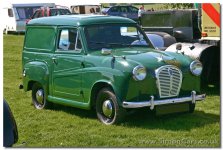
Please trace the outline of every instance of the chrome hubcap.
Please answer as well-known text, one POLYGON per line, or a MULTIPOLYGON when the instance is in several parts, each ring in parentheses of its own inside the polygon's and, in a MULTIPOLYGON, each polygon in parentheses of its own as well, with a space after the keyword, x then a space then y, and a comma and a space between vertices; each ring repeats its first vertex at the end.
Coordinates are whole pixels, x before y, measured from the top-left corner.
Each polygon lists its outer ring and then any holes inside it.
POLYGON ((36 99, 39 104, 43 104, 44 98, 44 93, 43 89, 39 89, 36 93, 36 99))
POLYGON ((113 109, 111 100, 105 100, 102 106, 102 109, 103 113, 105 116, 110 118, 112 115, 113 109))

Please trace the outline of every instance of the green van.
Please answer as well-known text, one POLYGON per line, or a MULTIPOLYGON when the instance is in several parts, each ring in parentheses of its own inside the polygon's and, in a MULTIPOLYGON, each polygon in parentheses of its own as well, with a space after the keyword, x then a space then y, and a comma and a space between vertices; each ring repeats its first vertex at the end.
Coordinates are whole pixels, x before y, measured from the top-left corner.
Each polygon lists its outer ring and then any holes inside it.
POLYGON ((176 53, 156 50, 141 28, 133 20, 126 18, 110 16, 94 15, 66 15, 34 19, 27 24, 24 44, 22 56, 23 82, 22 88, 26 91, 32 90, 32 101, 36 109, 42 109, 48 107, 51 103, 55 103, 85 109, 95 109, 98 117, 101 122, 108 125, 120 122, 127 112, 136 108, 147 107, 153 111, 164 110, 164 112, 180 112, 184 111, 193 112, 195 108, 196 101, 205 100, 205 94, 200 93, 200 75, 202 71, 202 65, 198 60, 194 60, 180 52, 176 53))

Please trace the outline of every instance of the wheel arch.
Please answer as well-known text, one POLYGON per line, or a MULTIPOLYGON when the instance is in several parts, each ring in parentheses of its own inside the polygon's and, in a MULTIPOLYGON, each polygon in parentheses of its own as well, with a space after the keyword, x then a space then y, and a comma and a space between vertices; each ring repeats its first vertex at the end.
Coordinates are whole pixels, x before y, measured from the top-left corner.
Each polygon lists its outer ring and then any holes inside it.
POLYGON ((34 83, 38 82, 39 83, 44 87, 46 91, 48 91, 49 79, 49 68, 45 62, 29 62, 24 65, 23 74, 24 74, 23 79, 24 90, 27 91, 31 90, 34 83))
MULTIPOLYGON (((109 88, 113 91, 116 96, 117 94, 116 89, 111 82, 107 81, 99 81, 97 82, 93 85, 91 89, 90 100, 90 104, 91 108, 95 108, 96 101, 97 97, 97 95, 101 89, 105 88, 109 88)), ((118 100, 118 97, 117 98, 118 100)))

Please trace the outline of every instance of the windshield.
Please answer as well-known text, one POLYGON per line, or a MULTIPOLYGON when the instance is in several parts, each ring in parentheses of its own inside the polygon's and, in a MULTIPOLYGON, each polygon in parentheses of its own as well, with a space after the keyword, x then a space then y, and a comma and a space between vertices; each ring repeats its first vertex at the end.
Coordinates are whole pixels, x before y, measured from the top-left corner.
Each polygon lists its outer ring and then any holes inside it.
POLYGON ((51 16, 62 15, 66 15, 71 14, 69 10, 67 9, 51 9, 51 16))
POLYGON ((148 44, 146 38, 140 29, 133 25, 127 25, 115 24, 117 25, 112 24, 109 25, 98 25, 87 27, 85 29, 85 33, 89 50, 100 50, 103 48, 110 48, 129 47, 152 47, 152 46, 149 42, 148 44))
POLYGON ((164 47, 164 40, 161 36, 154 34, 147 34, 148 37, 155 47, 160 48, 160 47, 164 47))
POLYGON ((16 8, 18 13, 19 19, 26 19, 30 18, 39 7, 38 6, 36 7, 20 7, 16 8))

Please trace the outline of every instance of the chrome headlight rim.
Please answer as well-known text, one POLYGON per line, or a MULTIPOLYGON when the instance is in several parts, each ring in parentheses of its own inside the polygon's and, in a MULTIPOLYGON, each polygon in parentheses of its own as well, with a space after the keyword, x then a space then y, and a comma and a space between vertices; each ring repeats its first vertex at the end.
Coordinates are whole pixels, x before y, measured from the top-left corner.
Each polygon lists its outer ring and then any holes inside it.
POLYGON ((133 75, 133 79, 136 81, 141 81, 145 79, 147 75, 147 72, 145 67, 141 65, 137 65, 139 66, 134 67, 132 73, 133 75))
POLYGON ((192 74, 196 76, 200 76, 202 72, 203 68, 202 64, 199 60, 195 60, 191 62, 190 66, 190 70, 192 74))

